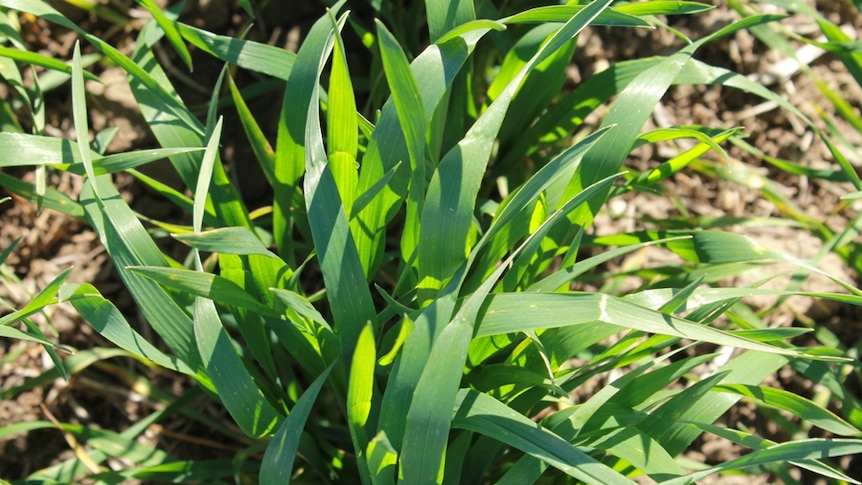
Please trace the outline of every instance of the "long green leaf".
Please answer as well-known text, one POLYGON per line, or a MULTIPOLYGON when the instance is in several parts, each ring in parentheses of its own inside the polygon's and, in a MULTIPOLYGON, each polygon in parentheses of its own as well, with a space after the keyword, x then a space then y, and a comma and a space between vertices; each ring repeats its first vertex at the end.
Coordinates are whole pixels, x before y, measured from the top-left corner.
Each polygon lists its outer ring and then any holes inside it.
POLYGON ((452 29, 476 18, 474 8, 474 2, 471 0, 429 0, 425 2, 425 8, 430 38, 432 43, 437 42, 439 38, 452 29))
MULTIPOLYGON (((274 172, 276 183, 273 187, 275 193, 274 206, 273 232, 280 254, 292 261, 294 251, 292 237, 294 222, 294 194, 299 191, 301 178, 306 170, 306 135, 312 128, 307 123, 313 112, 317 110, 318 94, 318 85, 324 61, 332 47, 332 20, 327 16, 315 22, 296 56, 296 62, 287 79, 286 92, 291 94, 284 97, 277 135, 274 172)), ((332 14, 336 15, 345 2, 342 0, 332 7, 332 14)))
POLYGON ((411 71, 407 59, 393 35, 378 20, 377 25, 378 39, 384 71, 405 140, 409 156, 410 180, 405 228, 402 237, 402 253, 408 260, 412 255, 414 249, 418 243, 418 216, 421 212, 426 183, 425 166, 425 139, 428 122, 426 117, 423 100, 418 84, 411 71))
MULTIPOLYGON (((131 80, 130 85, 143 115, 162 147, 181 147, 204 146, 206 130, 173 91, 173 87, 168 78, 153 56, 152 43, 157 41, 161 33, 151 23, 142 33, 133 56, 135 72, 130 67, 122 66, 135 76, 131 80)), ((213 165, 210 195, 207 205, 207 212, 213 212, 225 225, 251 227, 252 225, 242 200, 235 186, 228 178, 221 162, 213 165)), ((203 156, 199 154, 186 154, 171 157, 170 161, 189 190, 195 187, 200 173, 203 156)))
POLYGON ((208 53, 223 61, 249 70, 266 74, 285 81, 289 78, 291 71, 296 60, 296 54, 274 46, 232 37, 216 35, 210 32, 180 23, 176 25, 183 38, 203 51, 208 53))
POLYGON ((672 1, 655 0, 648 2, 641 2, 619 5, 614 9, 628 14, 641 16, 648 15, 674 15, 699 13, 713 9, 716 6, 704 3, 687 1, 672 1))
POLYGON ((785 390, 762 386, 748 386, 739 384, 737 385, 719 385, 714 390, 721 392, 729 392, 753 399, 768 406, 772 406, 792 413, 809 423, 840 436, 859 436, 862 432, 858 429, 826 409, 809 400, 785 390))
MULTIPOLYGON (((486 26, 476 30, 472 30, 438 45, 430 45, 411 64, 411 70, 419 88, 424 104, 425 119, 431 119, 453 81, 478 42, 491 28, 486 26)), ((350 223, 363 264, 371 275, 380 264, 385 245, 385 227, 395 217, 407 191, 407 177, 396 173, 391 183, 350 223)), ((359 185, 359 192, 367 191, 404 160, 409 160, 410 156, 395 105, 391 97, 384 106, 371 138, 361 166, 359 185)))
POLYGON ((357 454, 357 460, 363 482, 367 483, 366 477, 370 475, 368 456, 364 453, 369 445, 369 440, 366 427, 373 408, 373 400, 375 392, 375 381, 376 349, 372 326, 368 323, 361 331, 351 365, 347 398, 347 409, 348 423, 355 450, 357 454))
MULTIPOLYGON (((64 73, 71 74, 72 67, 56 59, 44 56, 34 52, 6 47, 0 46, 0 57, 4 57, 29 64, 36 65, 64 73)), ((90 80, 101 82, 97 76, 87 71, 83 71, 83 76, 90 80)))
POLYGON ((552 432, 540 426, 490 396, 470 390, 461 390, 458 395, 456 411, 452 426, 466 429, 492 437, 547 463, 575 478, 593 484, 630 484, 634 483, 612 469, 579 450, 552 432))
POLYGON ((221 302, 249 309, 260 314, 278 317, 278 313, 269 307, 263 304, 235 283, 225 278, 205 272, 183 269, 159 267, 129 267, 132 272, 146 276, 166 287, 190 294, 207 298, 217 302, 221 302))
POLYGON ((260 469, 260 483, 288 483, 291 477, 301 434, 319 392, 326 380, 335 363, 333 363, 322 373, 317 377, 299 399, 294 407, 279 428, 266 450, 260 469))
POLYGON ((359 146, 358 138, 359 134, 356 103, 353 85, 350 75, 344 43, 333 15, 332 20, 335 32, 335 44, 332 57, 332 64, 327 101, 327 148, 329 159, 329 167, 333 175, 343 205, 347 214, 351 213, 354 200, 356 196, 358 181, 358 165, 357 161, 359 146))
MULTIPOLYGON (((64 193, 52 188, 46 188, 46 192, 42 196, 42 202, 43 206, 78 219, 84 219, 84 211, 80 204, 64 193)), ((0 172, 0 186, 2 186, 8 191, 28 200, 35 202, 39 196, 35 185, 21 180, 4 173, 0 172)))
POLYGON ((576 165, 580 162, 583 155, 596 143, 604 137, 614 127, 606 127, 593 133, 566 150, 548 164, 543 167, 505 201, 493 220, 483 239, 492 239, 500 229, 513 220, 515 216, 536 202, 541 194, 554 182, 571 175, 576 165))
MULTIPOLYGON (((718 393, 710 393, 690 406, 684 414, 675 417, 676 421, 668 428, 668 439, 661 444, 673 456, 679 454, 701 434, 701 429, 683 424, 689 421, 694 422, 713 423, 741 398, 737 395, 718 393)), ((719 368, 717 372, 727 372, 726 376, 720 383, 732 383, 757 385, 782 366, 787 364, 788 358, 782 355, 757 352, 746 352, 737 356, 727 364, 719 368)))
MULTIPOLYGON (((696 50, 704 44, 743 29, 779 19, 781 16, 754 16, 732 24, 689 45, 639 74, 620 94, 603 122, 603 126, 617 125, 613 132, 587 154, 576 175, 575 182, 571 188, 575 191, 590 184, 599 179, 619 171, 625 159, 628 155, 644 123, 666 91, 679 75, 696 50)), ((572 222, 582 225, 588 225, 603 204, 597 202, 590 206, 588 212, 580 211, 572 222)))
POLYGON ((210 140, 207 142, 194 192, 195 196, 193 210, 193 228, 195 233, 200 233, 202 229, 203 219, 211 181, 214 165, 218 156, 218 146, 222 131, 222 121, 221 117, 216 124, 210 136, 210 140))
POLYGON ((68 268, 63 271, 50 282, 23 307, 0 318, 0 326, 6 326, 24 319, 32 315, 41 311, 46 307, 56 302, 55 298, 60 288, 68 277, 72 269, 68 268))
MULTIPOLYGON (((514 250, 461 306, 449 323, 441 321, 451 310, 451 301, 440 304, 438 314, 423 312, 420 316, 423 326, 432 325, 432 332, 446 324, 435 341, 419 327, 407 342, 413 345, 427 339, 433 342, 430 352, 423 348, 421 354, 412 356, 410 361, 398 369, 399 379, 404 380, 404 376, 421 373, 416 383, 405 424, 401 463, 401 474, 414 480, 427 480, 444 461, 446 441, 451 418, 445 411, 445 405, 454 402, 471 340, 476 331, 479 315, 487 297, 505 270, 525 247, 529 246, 532 240, 544 238, 550 228, 607 186, 614 179, 610 177, 590 187, 568 201, 550 217, 520 246, 514 250), (414 367, 432 354, 436 359, 430 359, 419 369, 414 367), (431 318, 439 319, 435 323, 431 318)), ((478 253, 474 251, 466 263, 453 278, 446 289, 446 300, 457 294, 467 271, 478 253)), ((406 387, 413 385, 393 379, 395 386, 406 387)), ((391 419, 387 424, 391 428, 402 424, 391 419)), ((414 353, 406 345, 404 353, 414 353)))
POLYGON ((674 485, 693 484, 698 480, 713 474, 731 470, 738 470, 759 465, 781 463, 813 459, 851 455, 862 453, 862 440, 838 439, 808 439, 779 444, 762 450, 756 451, 705 470, 694 472, 688 476, 669 481, 664 483, 668 485, 674 485))
POLYGON ((164 32, 171 45, 172 45, 182 61, 187 66, 189 70, 193 69, 191 56, 188 49, 184 43, 174 20, 168 18, 159 6, 152 0, 138 0, 153 17, 164 32))
POLYGON ((184 310, 154 282, 142 276, 136 275, 125 268, 132 266, 168 266, 165 258, 140 222, 110 182, 101 176, 92 182, 99 185, 102 198, 98 198, 92 190, 88 180, 81 192, 81 202, 91 223, 111 256, 124 283, 149 323, 181 360, 194 370, 199 367, 199 355, 193 344, 192 320, 184 310))
POLYGON ((445 415, 439 406, 435 408, 429 404, 444 397, 454 399, 453 392, 458 381, 482 303, 500 276, 516 256, 535 239, 543 239, 547 230, 610 183, 612 177, 576 195, 546 221, 516 250, 504 261, 495 266, 495 270, 470 297, 455 317, 451 317, 456 305, 456 297, 461 288, 468 270, 476 258, 478 248, 453 277, 443 294, 422 311, 416 319, 415 328, 405 342, 404 349, 395 364, 383 402, 381 429, 385 430, 393 444, 401 444, 402 437, 407 435, 407 421, 402 410, 409 408, 417 417, 409 432, 416 435, 411 459, 422 462, 422 466, 433 466, 431 462, 442 450, 433 450, 434 445, 439 447, 446 434, 439 428, 446 428, 445 415), (454 345, 434 342, 449 327, 449 337, 454 345), (435 443, 426 439, 429 422, 433 422, 435 443), (430 360, 431 355, 447 357, 430 360), (421 385, 423 389, 421 393, 417 390, 421 385), (416 396, 428 396, 417 400, 416 396), (440 382, 449 383, 441 386, 440 382), (424 448, 431 448, 430 453, 424 448))
POLYGON ((232 340, 222 325, 220 318, 213 302, 203 297, 197 297, 194 306, 194 330, 197 347, 201 359, 221 401, 239 427, 249 436, 259 438, 270 436, 281 423, 282 417, 255 383, 242 360, 237 354, 232 340))
MULTIPOLYGON (((281 420, 281 414, 274 408, 255 381, 238 354, 228 333, 224 328, 213 300, 205 297, 197 296, 194 301, 194 309, 193 318, 195 339, 202 363, 211 379, 221 401, 241 429, 250 436, 258 438, 270 435, 281 420)), ((193 213, 193 227, 195 233, 200 233, 213 170, 217 158, 222 122, 220 118, 214 128, 207 144, 196 185, 193 213)), ((193 250, 196 270, 202 272, 199 251, 193 250)), ((229 289, 238 294, 241 290, 235 287, 229 289)), ((213 290, 215 286, 209 285, 209 291, 213 290)), ((151 275, 159 274, 151 270, 151 275)))
MULTIPOLYGON (((840 293, 803 292, 744 287, 745 288, 700 288, 689 298, 685 308, 689 310, 719 302, 751 296, 763 295, 768 296, 791 296, 796 295, 814 298, 821 298, 855 305, 862 306, 862 297, 840 293)), ((653 289, 626 295, 624 299, 638 305, 657 310, 666 302, 670 300, 675 292, 675 289, 653 289)))
POLYGON ((332 47, 332 32, 320 30, 323 48, 320 53, 321 57, 316 64, 318 71, 309 80, 313 82, 310 97, 305 100, 308 104, 300 107, 305 116, 302 147, 296 147, 304 153, 305 165, 304 191, 311 230, 318 256, 337 333, 341 339, 345 360, 349 363, 361 330, 369 321, 377 328, 377 318, 366 276, 350 231, 347 215, 341 200, 333 173, 329 166, 323 142, 316 102, 318 90, 317 80, 324 65, 323 61, 332 47))
POLYGON ((712 388, 727 375, 726 371, 721 371, 704 378, 675 394, 657 409, 643 418, 637 425, 639 429, 650 436, 663 445, 672 439, 676 432, 679 425, 678 417, 683 415, 700 401, 706 399, 712 388))
MULTIPOLYGON (((13 133, 0 133, 0 149, 8 153, 16 153, 18 156, 0 161, 0 166, 30 166, 51 165, 59 169, 66 170, 83 176, 86 172, 78 143, 60 138, 13 133)), ((202 150, 198 148, 159 148, 127 152, 107 156, 103 156, 91 151, 90 155, 95 175, 111 173, 136 167, 159 159, 202 150)))
MULTIPOLYGON (((687 423, 698 428, 732 442, 754 450, 760 450, 777 445, 778 443, 747 432, 703 423, 687 423)), ((834 467, 827 465, 816 459, 807 459, 805 460, 791 461, 787 464, 800 467, 819 474, 823 476, 850 483, 859 484, 860 482, 835 469, 834 467)))
MULTIPOLYGON (((517 24, 566 22, 586 7, 582 5, 558 5, 554 6, 545 6, 533 8, 499 20, 507 24, 517 24)), ((624 13, 618 9, 609 9, 599 14, 594 21, 594 25, 642 27, 653 27, 650 23, 635 16, 624 13)))
POLYGON ((236 85, 232 77, 228 76, 228 85, 241 122, 252 149, 270 186, 276 186, 276 181, 274 171, 275 155, 274 151, 265 137, 261 129, 245 102, 240 91, 236 85))
POLYGON ((452 241, 467 241, 477 193, 487 165, 496 134, 500 128, 510 102, 524 78, 530 71, 581 31, 602 11, 611 3, 606 0, 599 0, 590 4, 571 19, 542 47, 512 80, 470 129, 462 140, 446 154, 432 177, 421 216, 420 241, 417 254, 419 271, 420 286, 429 289, 438 289, 464 260, 466 247, 461 247, 452 241))
MULTIPOLYGON (((669 239, 659 240, 626 246, 602 253, 579 262, 568 268, 563 269, 532 285, 528 289, 528 291, 545 292, 552 292, 566 284, 593 268, 616 257, 629 253, 650 245, 673 241, 673 237, 669 239)), ((688 236, 681 236, 682 239, 688 236)))
POLYGON ((0 337, 4 337, 19 340, 29 341, 39 343, 43 345, 60 349, 70 353, 74 350, 70 348, 51 341, 41 336, 29 332, 25 332, 9 326, 0 326, 0 337))
POLYGON ((599 322, 624 328, 630 328, 646 332, 685 338, 717 344, 793 356, 802 355, 797 352, 745 339, 727 332, 647 309, 610 295, 585 293, 500 293, 492 296, 478 326, 477 337, 496 335, 532 329, 550 328, 599 322), (529 309, 530 321, 525 321, 524 310, 529 309), (571 308, 578 308, 579 312, 572 312, 571 308))
MULTIPOLYGON (((92 180, 95 179, 95 173, 93 168, 91 152, 89 148, 89 133, 87 117, 84 82, 83 78, 79 44, 76 42, 73 53, 72 78, 72 100, 73 120, 78 148, 78 153, 85 169, 88 178, 92 180)), ((98 198, 98 190, 96 185, 93 185, 93 189, 98 198)), ((37 192, 39 191, 37 183, 37 192)))

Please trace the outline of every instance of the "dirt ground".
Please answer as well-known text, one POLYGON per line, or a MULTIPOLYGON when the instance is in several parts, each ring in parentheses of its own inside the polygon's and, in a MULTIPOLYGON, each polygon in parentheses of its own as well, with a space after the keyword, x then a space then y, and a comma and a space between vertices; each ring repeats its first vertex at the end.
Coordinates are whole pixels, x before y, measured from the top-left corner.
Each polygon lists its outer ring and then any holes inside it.
MULTIPOLYGON (((0 297, 17 309, 67 267, 74 266, 70 281, 92 283, 132 319, 138 318, 95 234, 83 223, 48 210, 37 213, 33 206, 17 199, 0 207, 0 250, 21 239, 7 263, 6 280, 20 279, 19 283, 0 286, 0 297)), ((130 360, 112 359, 80 372, 68 382, 55 378, 38 387, 0 398, 0 425, 49 418, 119 431, 161 405, 134 388, 127 378, 129 368, 162 384, 162 389, 180 395, 187 384, 180 378, 142 367, 130 360)), ((669 92, 645 129, 683 124, 701 124, 714 127, 744 126, 750 143, 769 155, 819 168, 832 166, 832 156, 812 132, 797 120, 756 97, 718 87, 679 86, 669 92)), ((598 234, 641 229, 633 222, 647 216, 659 219, 683 214, 670 200, 675 197, 691 216, 771 216, 781 210, 762 198, 760 190, 686 171, 667 184, 672 198, 633 193, 619 199, 597 222, 598 234)), ((819 119, 817 108, 832 109, 808 76, 791 71, 776 75, 783 59, 745 31, 705 47, 697 58, 760 79, 771 79, 768 86, 813 119, 819 119)), ((667 31, 593 29, 581 37, 571 74, 573 84, 615 61, 671 52, 682 45, 667 31)), ((115 67, 101 67, 96 70, 104 84, 88 83, 92 129, 116 126, 120 132, 108 151, 154 146, 154 141, 137 111, 123 73, 115 67)), ((848 186, 786 175, 736 147, 726 146, 731 157, 773 182, 809 216, 838 229, 862 209, 862 200, 846 205, 838 200, 848 186)), ((0 439, 0 478, 19 478, 74 454, 57 430, 43 430, 0 439)), ((862 334, 862 313, 859 308, 795 298, 771 317, 776 325, 806 319, 826 325, 848 346, 856 346, 862 334)), ((148 429, 143 439, 180 458, 231 456, 234 445, 209 441, 206 430, 197 430, 177 418, 148 429)), ((251 30, 249 37, 293 50, 321 9, 272 1, 272 11, 260 17, 271 23, 251 30)), ((55 367, 40 346, 3 338, 0 342, 0 393, 13 389, 55 367)), ((751 236, 767 246, 807 260, 815 255, 823 243, 804 230, 790 226, 730 226, 726 228, 751 236)), ((188 5, 181 20, 218 32, 234 34, 245 26, 240 7, 226 0, 199 0, 188 5)), ((111 346, 62 304, 38 321, 62 343, 80 350, 111 346)), ((176 60, 168 68, 189 105, 204 105, 220 65, 197 53, 194 77, 176 60)), ((21 17, 24 40, 47 55, 68 59, 76 36, 39 20, 21 17)), ((837 59, 823 52, 809 62, 813 73, 842 95, 858 113, 862 102, 862 91, 837 59)), ((121 28, 62 2, 53 2, 75 21, 128 53, 140 22, 121 28)), ((164 221, 181 216, 172 207, 123 176, 117 176, 117 184, 138 211, 164 221)), ((670 25, 696 37, 730 23, 738 16, 721 1, 716 9, 704 14, 668 20, 670 25)), ((47 134, 66 137, 72 132, 67 85, 49 94, 47 134)), ((816 6, 834 22, 856 33, 862 26, 862 18, 848 1, 823 1, 816 6)), ((713 463, 737 457, 741 451, 723 441, 703 439, 691 457, 713 463)), ((249 154, 237 123, 229 123, 224 137, 224 160, 229 166, 249 154)), ((651 167, 685 147, 645 147, 634 152, 628 164, 639 169, 651 167)), ((856 276, 835 255, 827 255, 819 264, 824 270, 857 286, 856 276)), ((81 181, 65 174, 52 174, 48 184, 75 197, 81 181)), ((251 100, 251 108, 275 125, 276 112, 270 99, 251 100)), ((726 419, 756 426, 763 420, 743 405, 726 419)), ((813 35, 817 25, 795 16, 785 22, 799 35, 813 35)), ((798 390, 808 385, 783 370, 774 383, 798 390)), ((260 177, 238 177, 244 194, 261 193, 260 177)), ((826 279, 811 278, 804 289, 830 292, 836 286, 826 279)), ((114 10, 141 13, 131 0, 110 1, 114 10)), ((721 483, 770 483, 771 477, 744 477, 738 482, 723 477, 721 483)), ((843 460, 841 466, 862 479, 862 463, 843 460)), ((842 131, 853 145, 862 146, 861 134, 848 126, 842 131)), ((202 412, 222 421, 225 417, 218 409, 202 408, 202 412)), ((155 53, 162 59, 171 60, 169 47, 155 53)), ((777 435, 778 430, 762 425, 763 436, 777 435)), ((753 303, 767 309, 775 302, 767 299, 753 303)), ((0 82, 0 95, 10 96, 10 89, 0 82)), ((764 277, 753 275, 741 285, 764 277)), ((859 169, 862 160, 850 158, 859 169)))

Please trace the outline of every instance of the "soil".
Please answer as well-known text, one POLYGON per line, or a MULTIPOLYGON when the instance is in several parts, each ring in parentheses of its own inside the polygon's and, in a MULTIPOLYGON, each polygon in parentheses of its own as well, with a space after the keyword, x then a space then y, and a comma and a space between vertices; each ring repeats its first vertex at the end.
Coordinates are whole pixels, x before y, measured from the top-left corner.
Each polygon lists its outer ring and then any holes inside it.
MULTIPOLYGON (((111 358, 74 374, 69 381, 53 377, 45 385, 2 395, 55 368, 41 346, 0 338, 0 429, 7 424, 51 419, 120 431, 163 406, 162 401, 127 381, 133 372, 160 384, 160 389, 178 396, 188 390, 186 381, 124 358, 111 358)), ((95 234, 82 222, 49 210, 40 211, 18 198, 0 206, 0 250, 19 240, 17 248, 7 260, 2 277, 16 283, 0 286, 0 296, 11 308, 19 308, 67 267, 74 267, 68 281, 92 283, 134 321, 140 321, 132 301, 121 284, 95 234)), ((750 143, 768 155, 820 169, 835 164, 826 146, 802 123, 759 98, 719 87, 672 87, 645 129, 692 124, 729 128, 743 125, 750 143)), ((745 186, 687 169, 665 184, 670 197, 633 193, 620 198, 596 222, 597 234, 636 230, 634 221, 650 217, 659 220, 672 216, 776 216, 784 209, 764 199, 757 185, 745 186)), ((835 112, 809 76, 793 72, 775 75, 784 57, 743 31, 725 40, 708 44, 695 57, 758 79, 771 79, 768 86, 814 120, 820 120, 818 109, 835 112)), ((838 198, 852 189, 847 185, 787 175, 735 146, 726 145, 731 162, 775 184, 808 217, 839 229, 862 210, 862 200, 843 204, 838 198)), ((137 110, 124 75, 118 68, 101 66, 97 71, 103 83, 87 82, 92 129, 119 128, 108 152, 153 146, 154 142, 137 110)), ((570 72, 573 84, 615 61, 670 53, 683 45, 666 30, 596 29, 583 34, 570 72)), ((72 447, 55 428, 0 438, 0 478, 17 479, 74 455, 72 447)), ((771 325, 818 322, 834 333, 843 346, 859 346, 862 315, 859 308, 796 297, 768 315, 771 325)), ((181 416, 172 416, 147 430, 140 439, 180 458, 231 456, 238 445, 206 429, 191 428, 181 416)), ((290 19, 280 23, 259 21, 247 37, 294 50, 310 25, 324 11, 314 2, 275 2, 261 19, 290 19)), ((66 305, 59 305, 32 319, 53 339, 79 350, 112 347, 66 305)), ((767 246, 806 260, 814 256, 824 243, 806 230, 792 226, 750 226, 729 224, 724 229, 744 233, 767 246)), ((157 51, 188 104, 203 106, 221 64, 197 52, 193 78, 165 47, 157 51)), ((235 35, 247 26, 239 4, 225 0, 199 0, 188 3, 181 20, 216 32, 235 35)), ((22 15, 22 32, 29 46, 50 57, 69 58, 76 35, 40 20, 22 15)), ((142 21, 121 27, 63 2, 51 2, 78 24, 128 53, 142 21)), ((862 90, 833 55, 822 53, 809 63, 812 74, 842 95, 857 113, 862 105, 862 90)), ((162 221, 182 217, 173 207, 132 182, 130 177, 118 176, 116 182, 135 209, 162 221)), ((668 19, 669 25, 694 37, 714 31, 739 17, 721 1, 716 9, 704 14, 668 19)), ((66 86, 48 94, 48 135, 71 137, 70 104, 66 86)), ((739 456, 743 451, 718 438, 704 437, 689 456, 714 464, 739 456)), ((849 2, 816 2, 820 12, 852 33, 862 29, 862 18, 849 2)), ((228 120, 223 138, 225 163, 230 167, 250 154, 238 123, 228 120)), ((677 146, 642 147, 633 153, 628 163, 638 170, 652 167, 686 147, 682 142, 677 146)), ((740 423, 757 428, 763 437, 781 438, 779 431, 766 423, 752 407, 741 405, 725 418, 728 424, 740 423)), ((818 263, 827 272, 858 287, 857 275, 831 252, 818 263)), ((785 369, 769 383, 810 396, 813 385, 785 369)), ((80 189, 80 178, 54 171, 47 184, 75 197, 80 189)), ((270 122, 263 127, 271 132, 278 114, 271 99, 250 100, 251 109, 270 122)), ((244 194, 265 194, 259 177, 234 170, 244 194)), ((799 35, 814 35, 817 25, 798 15, 783 22, 799 35)), ((105 7, 139 18, 145 15, 131 0, 113 0, 105 7)), ((613 272, 636 263, 660 261, 660 257, 646 252, 608 267, 613 272)), ((802 288, 812 291, 841 290, 827 278, 811 277, 802 288)), ((198 410, 225 424, 230 420, 202 398, 194 403, 198 410)), ((839 129, 853 146, 862 147, 862 134, 838 120, 839 129)), ((722 478, 720 483, 774 483, 775 477, 722 478)), ((838 466, 862 479, 862 462, 845 458, 838 466)), ((750 302, 764 311, 773 308, 776 300, 761 299, 750 302)), ((754 274, 727 284, 748 284, 766 276, 754 274)), ((850 153, 850 161, 862 172, 862 160, 850 153)), ((11 97, 11 88, 0 83, 0 95, 11 97)), ((33 174, 21 169, 13 173, 32 181, 33 174)), ((160 177, 171 172, 154 166, 160 177)), ((793 270, 768 268, 769 274, 793 270)), ((596 124, 601 120, 594 116, 586 122, 596 124)), ((247 75, 246 84, 260 79, 247 75)))

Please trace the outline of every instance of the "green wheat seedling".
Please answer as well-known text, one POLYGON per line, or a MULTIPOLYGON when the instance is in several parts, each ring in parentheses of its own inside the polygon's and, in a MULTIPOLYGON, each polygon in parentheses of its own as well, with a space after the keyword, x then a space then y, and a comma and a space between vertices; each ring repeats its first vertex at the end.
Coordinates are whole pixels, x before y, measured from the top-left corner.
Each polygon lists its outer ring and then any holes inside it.
MULTIPOLYGON (((762 382, 785 365, 809 369, 821 382, 834 381, 845 355, 826 348, 797 349, 786 343, 805 329, 770 328, 736 317, 721 329, 715 322, 750 294, 797 295, 801 292, 718 287, 708 272, 731 276, 761 264, 786 261, 812 272, 818 269, 736 235, 698 229, 593 237, 592 224, 606 202, 624 192, 657 185, 737 133, 690 126, 642 133, 642 125, 672 84, 720 84, 779 101, 790 114, 805 117, 764 87, 738 74, 703 63, 692 57, 703 44, 780 20, 779 16, 755 15, 691 41, 672 55, 620 62, 569 90, 563 88, 578 36, 587 28, 663 28, 656 15, 694 15, 711 7, 693 2, 594 3, 526 8, 519 2, 425 1, 400 10, 386 2, 370 2, 380 21, 355 17, 338 1, 312 26, 297 53, 184 25, 150 1, 139 2, 153 14, 129 58, 38 0, 0 0, 8 11, 25 12, 78 32, 85 45, 127 72, 133 94, 160 148, 104 155, 105 133, 90 145, 86 103, 84 59, 76 45, 70 66, 18 53, 4 56, 71 75, 75 141, 32 134, 0 132, 0 148, 21 156, 0 163, 70 171, 86 178, 79 200, 0 174, 0 185, 17 194, 91 223, 147 324, 165 345, 146 340, 91 284, 55 284, 31 305, 2 319, 0 330, 55 301, 68 301, 99 333, 122 350, 97 349, 66 358, 62 368, 74 373, 92 362, 123 354, 186 376, 195 387, 181 398, 152 388, 150 396, 167 405, 126 430, 111 432, 61 422, 62 429, 83 444, 78 456, 26 478, 47 481, 149 481, 297 483, 558 483, 631 484, 637 476, 675 485, 722 473, 761 473, 799 466, 836 481, 856 483, 828 459, 862 452, 860 405, 848 395, 842 417, 792 392, 765 387, 762 382), (241 447, 232 460, 185 461, 134 440, 149 426, 180 412, 241 447), (151 52, 156 42, 169 43, 190 67, 189 44, 225 63, 204 121, 194 117, 151 52), (272 205, 248 208, 221 163, 222 120, 218 101, 227 93, 262 173, 273 192, 272 205), (604 264, 651 245, 683 258, 675 273, 651 279, 629 293, 572 291, 572 285, 604 264), (719 419, 742 398, 759 407, 782 410, 825 433, 775 443, 719 419), (111 173, 126 171, 191 214, 192 226, 143 218, 130 209, 112 182, 111 173), (235 69, 257 72, 281 82, 285 93, 275 137, 268 137, 245 100, 235 69), (690 137, 697 145, 646 174, 628 174, 623 164, 635 145, 690 137), (694 463, 683 453, 705 432, 730 441, 751 452, 720 465, 694 463), (352 75, 345 30, 359 34, 380 77, 365 80, 352 75), (136 168, 166 156, 185 185, 185 193, 140 173, 136 168), (166 230, 191 251, 185 263, 161 253, 151 229, 166 230), (188 404, 203 396, 223 406, 231 425, 199 415, 188 404), (585 127, 582 120, 601 105, 610 107, 600 127, 585 127), (690 350, 703 343, 734 350, 730 359, 690 350), (428 32, 418 36, 408 20, 425 17, 428 32), (573 396, 593 382, 599 389, 578 400, 573 396), (122 470, 106 466, 108 457, 125 458, 122 470), (587 258, 585 248, 615 246, 587 258)), ((840 280, 849 293, 805 295, 862 304, 862 292, 840 280)), ((54 425, 38 422, 0 427, 0 436, 54 425)), ((32 330, 3 336, 39 340, 32 330)), ((257 4, 245 1, 240 4, 251 15, 257 4)))

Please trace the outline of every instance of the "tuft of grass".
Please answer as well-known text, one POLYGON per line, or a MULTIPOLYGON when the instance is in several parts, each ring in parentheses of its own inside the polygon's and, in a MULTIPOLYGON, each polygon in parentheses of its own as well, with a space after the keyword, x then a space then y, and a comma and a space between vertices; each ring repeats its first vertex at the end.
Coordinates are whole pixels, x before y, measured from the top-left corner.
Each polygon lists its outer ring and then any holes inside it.
MULTIPOLYGON (((146 322, 161 342, 149 342, 93 285, 65 283, 68 269, 23 308, 0 318, 0 336, 42 342, 58 366, 28 383, 29 387, 121 354, 187 377, 193 390, 178 398, 147 382, 149 396, 166 405, 121 432, 47 421, 3 425, 0 436, 57 426, 77 452, 75 457, 20 480, 117 482, 121 481, 307 483, 631 483, 640 476, 676 485, 723 473, 774 473, 787 481, 787 465, 809 470, 837 483, 857 483, 829 459, 862 452, 862 407, 845 382, 853 350, 794 347, 787 342, 806 329, 769 327, 740 300, 754 294, 815 297, 862 305, 862 290, 831 276, 847 293, 721 287, 720 281, 766 263, 794 263, 801 274, 820 273, 816 261, 800 261, 735 234, 688 225, 596 237, 593 222, 610 201, 629 191, 661 191, 661 183, 682 170, 721 170, 702 157, 711 151, 728 158, 721 145, 741 132, 694 125, 642 132, 646 119, 673 84, 717 84, 772 100, 813 129, 831 148, 838 167, 829 175, 862 185, 836 143, 795 107, 748 77, 696 60, 696 50, 742 30, 769 32, 784 16, 756 14, 692 40, 671 55, 621 61, 570 89, 562 89, 577 40, 588 27, 667 28, 657 16, 696 15, 710 8, 702 3, 658 1, 613 5, 611 0, 527 8, 522 2, 427 1, 399 9, 389 2, 371 1, 375 22, 348 12, 345 0, 336 3, 313 25, 296 53, 187 26, 149 0, 140 2, 152 14, 129 57, 79 27, 43 1, 0 0, 0 8, 36 16, 78 32, 90 48, 126 71, 137 103, 160 147, 110 155, 102 153, 110 134, 98 134, 96 148, 89 140, 84 59, 77 44, 70 65, 35 55, 13 34, 0 51, 0 67, 32 117, 32 134, 10 117, 0 138, 3 166, 33 165, 41 174, 35 187, 0 173, 0 185, 21 197, 88 221, 96 231, 146 322), (273 197, 270 205, 248 208, 220 161, 219 145, 223 136, 220 99, 229 98, 273 197), (230 459, 187 461, 136 440, 145 429, 179 413, 241 447, 230 459), (189 44, 225 64, 203 121, 181 100, 151 48, 164 39, 190 69, 189 44), (28 317, 57 302, 68 302, 117 349, 96 349, 61 358, 28 317), (653 245, 683 261, 641 279, 638 287, 622 293, 613 283, 593 292, 571 289, 606 262, 653 245), (75 141, 44 136, 44 101, 38 84, 25 86, 16 61, 53 70, 70 78, 75 141), (124 170, 191 215, 192 226, 142 218, 123 200, 110 177, 124 170), (271 77, 284 88, 276 139, 268 138, 236 83, 238 68, 271 77), (788 440, 777 443, 719 420, 742 399, 763 410, 779 410, 800 425, 788 440), (695 146, 643 173, 633 173, 624 163, 635 146, 689 138, 695 146), (694 463, 684 454, 704 432, 728 440, 751 453, 721 464, 694 463), (764 386, 765 380, 786 365, 830 390, 825 402, 764 386), (85 178, 78 201, 45 186, 45 170, 65 170, 85 178), (167 157, 186 187, 183 192, 137 172, 135 168, 167 157), (353 75, 347 30, 361 37, 372 68, 369 80, 353 75), (166 227, 190 255, 180 263, 162 252, 155 238, 166 227), (199 397, 220 405, 232 423, 207 418, 188 403, 199 397), (589 128, 583 120, 600 107, 608 107, 600 128, 589 128), (108 458, 122 458, 123 467, 107 466, 108 458)), ((848 227, 835 230, 806 220, 857 272, 858 218, 848 227)), ((839 52, 854 74, 858 56, 818 13, 806 9, 831 39, 824 47, 839 52)), ((242 1, 243 10, 253 15, 258 2, 242 1)), ((841 114, 840 96, 830 93, 841 114)))

